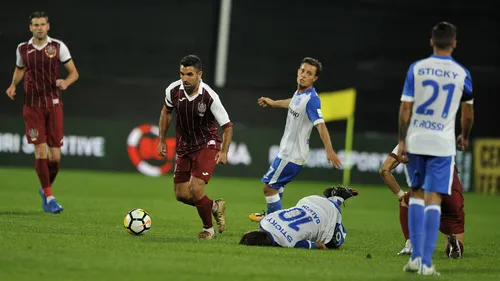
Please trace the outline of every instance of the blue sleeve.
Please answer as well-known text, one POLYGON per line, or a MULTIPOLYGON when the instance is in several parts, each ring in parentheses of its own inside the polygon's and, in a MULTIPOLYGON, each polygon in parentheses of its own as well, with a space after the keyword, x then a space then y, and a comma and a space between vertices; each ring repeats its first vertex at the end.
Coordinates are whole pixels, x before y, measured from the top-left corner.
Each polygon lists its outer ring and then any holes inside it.
POLYGON ((307 104, 306 109, 307 114, 309 119, 313 122, 314 125, 323 121, 323 118, 321 110, 321 103, 319 97, 316 95, 312 96, 311 97, 307 104))
POLYGON ((316 243, 309 240, 300 240, 302 241, 298 241, 295 245, 294 248, 299 248, 312 249, 316 249, 316 243))
POLYGON ((405 96, 414 98, 414 69, 415 63, 413 63, 409 68, 407 73, 403 89, 402 95, 405 96))
POLYGON ((467 69, 464 69, 466 73, 466 76, 464 82, 464 88, 462 96, 461 101, 468 101, 473 99, 472 81, 470 73, 467 69))

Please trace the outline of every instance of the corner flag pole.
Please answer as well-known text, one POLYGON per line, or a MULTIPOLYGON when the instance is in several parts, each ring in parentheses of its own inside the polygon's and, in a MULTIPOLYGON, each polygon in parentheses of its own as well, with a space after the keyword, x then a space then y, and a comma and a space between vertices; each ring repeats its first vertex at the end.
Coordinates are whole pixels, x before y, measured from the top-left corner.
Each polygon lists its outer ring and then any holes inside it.
POLYGON ((354 131, 354 118, 356 99, 356 91, 352 88, 338 91, 320 93, 319 95, 322 106, 323 118, 325 122, 329 122, 339 120, 346 120, 347 122, 346 126, 345 149, 345 157, 343 165, 344 166, 343 173, 343 184, 346 185, 350 184, 351 170, 351 154, 353 145, 354 131))

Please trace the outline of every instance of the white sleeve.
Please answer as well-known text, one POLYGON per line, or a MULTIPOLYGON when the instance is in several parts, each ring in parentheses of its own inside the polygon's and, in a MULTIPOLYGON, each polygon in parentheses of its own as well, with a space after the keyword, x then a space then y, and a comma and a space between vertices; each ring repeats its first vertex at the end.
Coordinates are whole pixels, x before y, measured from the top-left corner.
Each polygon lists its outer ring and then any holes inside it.
POLYGON ((19 46, 16 50, 16 64, 19 68, 23 68, 24 67, 24 63, 19 51, 19 46))
POLYGON ((71 55, 68 48, 63 42, 58 42, 60 43, 59 58, 60 62, 65 63, 71 60, 71 55))
POLYGON ((398 153, 398 149, 399 145, 395 145, 397 146, 393 149, 392 153, 397 155, 398 153))
POLYGON ((213 101, 210 108, 211 111, 215 117, 220 126, 222 126, 230 122, 230 120, 228 114, 222 104, 218 96, 216 95, 214 96, 213 97, 213 101))
POLYGON ((171 88, 170 86, 166 88, 165 93, 165 103, 167 107, 172 108, 174 107, 172 101, 171 97, 171 93, 172 87, 171 88))

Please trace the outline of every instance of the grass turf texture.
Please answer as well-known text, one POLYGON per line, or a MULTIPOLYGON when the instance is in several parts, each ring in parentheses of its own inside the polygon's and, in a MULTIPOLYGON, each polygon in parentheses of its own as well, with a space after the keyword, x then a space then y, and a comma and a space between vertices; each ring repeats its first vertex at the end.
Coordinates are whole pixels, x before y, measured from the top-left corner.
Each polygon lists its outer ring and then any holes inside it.
MULTIPOLYGON (((38 192, 38 181, 34 169, 9 168, 3 167, 0 171, 0 280, 219 280, 419 280, 425 277, 401 272, 408 257, 395 256, 404 244, 398 220, 398 202, 386 187, 378 186, 351 186, 359 190, 360 196, 347 200, 343 212, 345 225, 348 232, 345 244, 338 250, 321 251, 239 246, 238 242, 243 233, 259 226, 249 220, 247 214, 265 209, 265 204, 259 179, 243 179, 214 177, 207 187, 207 194, 214 199, 222 196, 227 202, 227 231, 211 241, 199 241, 196 236, 202 227, 195 208, 177 202, 173 195, 172 177, 151 178, 136 174, 61 170, 52 191, 65 210, 59 215, 43 213, 38 192), (144 208, 152 218, 152 231, 142 236, 132 236, 123 228, 123 218, 132 208, 144 208)), ((466 224, 465 255, 461 260, 450 260, 444 256, 444 236, 439 237, 434 262, 441 275, 438 280, 498 280, 500 273, 498 246, 500 231, 498 215, 500 211, 499 198, 467 193, 465 197, 466 224)), ((320 194, 328 183, 296 181, 287 186, 284 198, 284 207, 292 207, 303 195, 320 194)))

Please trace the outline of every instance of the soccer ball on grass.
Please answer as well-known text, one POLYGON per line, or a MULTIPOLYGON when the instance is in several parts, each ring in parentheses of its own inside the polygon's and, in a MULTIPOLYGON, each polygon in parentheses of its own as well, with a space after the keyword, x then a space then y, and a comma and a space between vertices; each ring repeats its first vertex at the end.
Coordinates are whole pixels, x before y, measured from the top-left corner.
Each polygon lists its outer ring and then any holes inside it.
POLYGON ((151 227, 151 218, 147 212, 142 209, 134 209, 127 213, 124 219, 124 226, 130 234, 136 235, 140 235, 145 233, 149 231, 151 227))

